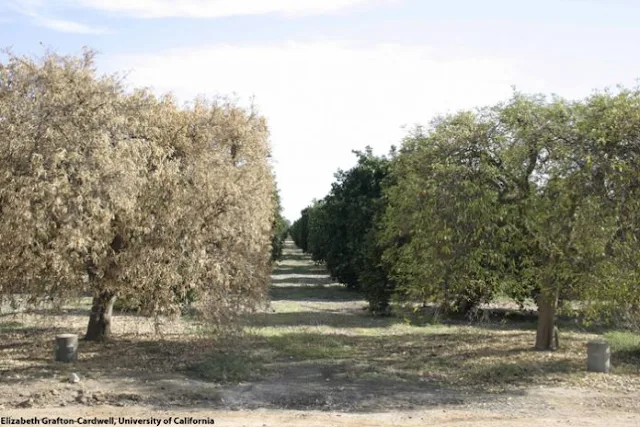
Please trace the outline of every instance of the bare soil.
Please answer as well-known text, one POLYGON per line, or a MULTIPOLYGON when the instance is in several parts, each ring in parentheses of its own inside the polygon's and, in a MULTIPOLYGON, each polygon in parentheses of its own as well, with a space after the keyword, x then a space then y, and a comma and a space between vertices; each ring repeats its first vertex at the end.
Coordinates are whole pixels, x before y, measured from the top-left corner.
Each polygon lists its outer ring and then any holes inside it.
POLYGON ((575 329, 562 332, 562 350, 550 354, 532 351, 534 332, 530 324, 509 322, 434 324, 411 322, 401 317, 375 318, 368 315, 361 297, 332 282, 325 271, 288 243, 285 258, 274 269, 271 306, 245 319, 245 334, 226 341, 212 340, 205 326, 190 318, 157 320, 126 313, 115 315, 113 340, 106 344, 80 343, 80 360, 72 365, 53 362, 53 337, 59 332, 82 332, 87 322, 88 301, 82 301, 56 314, 49 310, 0 313, 0 415, 18 417, 89 417, 127 416, 139 418, 213 417, 220 426, 384 426, 392 425, 519 426, 523 425, 640 426, 640 366, 635 353, 613 353, 614 372, 607 375, 585 372, 585 342, 598 334, 575 329), (81 377, 78 383, 69 382, 71 372, 81 377))

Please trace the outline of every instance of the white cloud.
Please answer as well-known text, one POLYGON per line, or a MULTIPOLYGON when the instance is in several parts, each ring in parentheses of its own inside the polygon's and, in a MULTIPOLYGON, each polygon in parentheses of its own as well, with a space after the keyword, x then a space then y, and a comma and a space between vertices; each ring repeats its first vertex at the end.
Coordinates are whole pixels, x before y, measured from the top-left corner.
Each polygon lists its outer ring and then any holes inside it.
POLYGON ((107 32, 106 29, 98 27, 91 27, 87 25, 72 21, 52 18, 36 15, 31 17, 33 22, 36 25, 54 30, 60 32, 82 34, 102 34, 107 32))
POLYGON ((281 189, 286 216, 293 220, 313 198, 322 198, 330 188, 337 167, 348 168, 355 162, 351 149, 361 149, 370 144, 377 153, 386 153, 392 144, 398 145, 405 132, 401 126, 428 122, 434 115, 463 108, 471 108, 504 99, 509 96, 515 77, 514 66, 501 60, 485 58, 444 58, 423 47, 385 45, 369 48, 355 48, 336 43, 290 43, 285 45, 254 47, 218 46, 195 49, 168 51, 151 55, 102 57, 104 68, 132 70, 128 81, 137 86, 153 86, 159 91, 172 91, 184 100, 202 93, 236 93, 245 99, 255 94, 257 105, 270 122, 277 178, 281 189))
POLYGON ((384 0, 63 0, 68 4, 107 12, 118 13, 133 17, 146 18, 184 17, 193 18, 213 18, 240 15, 255 15, 271 13, 290 15, 310 15, 330 13, 362 4, 379 2, 384 0))
POLYGON ((30 18, 32 23, 35 25, 51 29, 60 32, 82 34, 101 34, 107 32, 106 29, 99 27, 93 27, 74 21, 63 19, 57 19, 40 11, 44 9, 45 3, 41 0, 24 0, 21 2, 12 2, 8 4, 10 8, 30 18))

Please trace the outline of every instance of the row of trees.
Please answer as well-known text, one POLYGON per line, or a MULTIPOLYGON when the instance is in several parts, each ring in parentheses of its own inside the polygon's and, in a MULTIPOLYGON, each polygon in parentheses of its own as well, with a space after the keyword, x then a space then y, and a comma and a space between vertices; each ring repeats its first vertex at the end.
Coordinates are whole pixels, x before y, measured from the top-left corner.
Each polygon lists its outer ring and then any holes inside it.
POLYGON ((203 304, 203 314, 216 324, 223 324, 243 310, 249 309, 264 298, 269 281, 274 227, 279 211, 271 166, 266 121, 254 111, 244 109, 225 99, 208 100, 199 98, 182 108, 170 94, 159 98, 146 90, 126 91, 118 76, 97 76, 92 52, 87 50, 81 58, 47 54, 41 61, 9 54, 0 68, 0 296, 5 300, 26 297, 29 304, 64 300, 81 295, 93 295, 93 304, 86 339, 100 341, 109 335, 113 303, 117 297, 137 300, 148 312, 169 315, 177 312, 187 295, 195 295, 203 304))
POLYGON ((284 243, 289 233, 290 223, 282 214, 283 209, 282 208, 279 190, 273 193, 274 209, 274 213, 272 225, 272 231, 271 260, 275 262, 281 258, 283 254, 284 243))
POLYGON ((368 146, 364 152, 354 151, 357 158, 357 166, 347 171, 337 171, 330 193, 323 199, 315 202, 301 212, 301 217, 290 227, 290 233, 297 246, 311 254, 314 261, 325 264, 332 277, 351 289, 365 291, 370 304, 371 311, 375 313, 384 313, 388 311, 391 292, 387 282, 388 274, 380 270, 380 252, 376 247, 376 237, 374 225, 386 206, 383 197, 383 185, 388 179, 391 158, 396 154, 393 150, 389 158, 375 156, 368 146))
POLYGON ((577 299, 590 315, 608 315, 617 307, 627 312, 638 308, 640 296, 640 91, 621 89, 615 93, 604 92, 579 101, 516 94, 509 102, 472 112, 467 111, 434 120, 429 128, 417 128, 404 139, 401 149, 388 158, 359 154, 358 164, 348 172, 340 172, 329 196, 306 209, 292 228, 293 239, 317 260, 326 262, 332 274, 348 285, 361 288, 376 313, 387 309, 391 297, 405 303, 436 303, 448 311, 468 313, 499 295, 507 295, 518 301, 533 296, 538 306, 537 349, 553 349, 557 344, 554 325, 560 301, 577 299), (380 166, 378 175, 370 173, 372 163, 380 166), (352 184, 360 176, 366 185, 352 184))
POLYGON ((312 254, 312 258, 316 261, 325 263, 332 276, 350 288, 358 289, 361 275, 365 265, 365 253, 363 249, 380 203, 382 178, 387 175, 389 162, 385 157, 379 158, 373 155, 371 149, 367 148, 366 152, 355 152, 358 158, 358 165, 349 171, 339 171, 336 175, 336 180, 329 195, 303 212, 302 217, 292 228, 291 232, 296 243, 312 254), (299 239, 303 235, 306 239, 299 239))

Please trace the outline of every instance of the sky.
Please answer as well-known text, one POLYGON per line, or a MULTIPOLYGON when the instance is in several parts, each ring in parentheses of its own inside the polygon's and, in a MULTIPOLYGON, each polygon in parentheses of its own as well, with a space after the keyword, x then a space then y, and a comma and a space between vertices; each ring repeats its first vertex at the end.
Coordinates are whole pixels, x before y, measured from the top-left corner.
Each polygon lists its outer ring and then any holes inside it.
POLYGON ((198 95, 231 95, 247 106, 252 100, 269 122, 274 166, 286 217, 294 221, 305 206, 327 195, 337 169, 348 169, 356 163, 352 151, 371 146, 376 154, 386 154, 392 145, 399 145, 412 126, 429 123, 435 116, 506 101, 513 92, 554 94, 573 99, 621 84, 628 87, 637 85, 640 77, 640 2, 636 0, 546 0, 528 1, 482 0, 129 0, 0 0, 0 47, 10 47, 14 53, 39 56, 46 46, 60 53, 80 53, 84 45, 99 51, 98 66, 100 73, 127 72, 130 86, 154 88, 158 93, 171 92, 185 102, 198 95))

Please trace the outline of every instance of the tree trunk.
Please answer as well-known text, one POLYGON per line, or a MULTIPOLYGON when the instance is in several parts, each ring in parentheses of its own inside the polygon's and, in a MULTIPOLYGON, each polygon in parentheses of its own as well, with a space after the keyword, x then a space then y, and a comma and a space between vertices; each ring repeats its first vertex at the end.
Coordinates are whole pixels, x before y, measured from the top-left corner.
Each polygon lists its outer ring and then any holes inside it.
POLYGON ((542 291, 538 296, 538 325, 537 329, 535 349, 544 351, 547 350, 556 350, 559 346, 557 329, 555 326, 557 302, 558 300, 557 293, 546 292, 542 291))
POLYGON ((114 303, 117 297, 111 293, 103 292, 98 295, 94 296, 92 306, 89 323, 85 337, 85 340, 90 341, 104 341, 110 337, 111 329, 111 320, 114 303))

